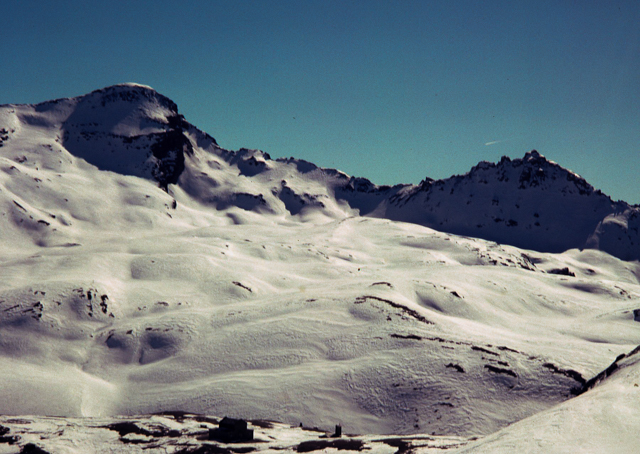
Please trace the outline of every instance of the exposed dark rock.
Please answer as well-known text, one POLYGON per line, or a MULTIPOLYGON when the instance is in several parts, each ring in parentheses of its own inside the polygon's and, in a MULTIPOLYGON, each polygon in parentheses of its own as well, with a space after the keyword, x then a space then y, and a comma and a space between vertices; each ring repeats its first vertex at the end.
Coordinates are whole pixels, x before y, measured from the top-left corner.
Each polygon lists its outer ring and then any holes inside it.
MULTIPOLYGON (((628 356, 624 354, 620 354, 607 368, 592 378, 583 383, 581 387, 572 389, 572 394, 579 395, 595 387, 599 383, 606 378, 612 375, 619 367, 618 362, 628 356)), ((628 354, 630 356, 638 352, 638 348, 628 354)))
POLYGON ((499 374, 503 374, 511 376, 517 378, 518 376, 516 373, 509 369, 500 368, 490 365, 485 365, 484 367, 490 371, 499 374))
POLYGON ((250 447, 244 446, 246 447, 229 447, 228 449, 234 453, 239 454, 245 454, 256 451, 256 447, 250 447))
MULTIPOLYGON (((170 99, 158 93, 153 89, 143 86, 127 85, 129 86, 119 85, 115 85, 92 91, 88 96, 93 95, 100 95, 99 101, 103 107, 111 103, 115 103, 121 101, 131 103, 142 100, 157 100, 158 103, 172 111, 177 111, 177 105, 170 99)), ((60 100, 55 100, 48 103, 54 103, 60 100)))
POLYGON ((422 340, 422 337, 417 335, 412 334, 404 335, 393 333, 389 335, 391 336, 390 337, 403 339, 422 340))
POLYGON ((162 188, 166 191, 169 184, 176 184, 185 167, 185 154, 193 154, 193 148, 191 143, 184 134, 181 127, 177 127, 160 134, 156 135, 156 142, 151 145, 151 151, 156 160, 156 166, 152 171, 154 177, 162 188))
POLYGON ((389 288, 393 288, 393 285, 391 283, 387 282, 376 282, 372 284, 371 285, 371 286, 384 285, 388 286, 389 288))
POLYGON ((27 211, 23 206, 14 200, 13 199, 13 203, 19 208, 25 212, 27 211))
POLYGON ((152 432, 140 427, 134 423, 129 421, 116 423, 106 426, 106 428, 114 431, 118 432, 121 437, 132 433, 142 435, 148 436, 152 436, 152 432))
POLYGON ((573 379, 578 382, 583 386, 585 385, 586 381, 580 373, 574 370, 570 369, 561 369, 551 363, 544 363, 542 366, 550 370, 554 373, 561 374, 573 379))
POLYGON ((10 429, 1 425, 0 426, 0 443, 11 444, 9 445, 14 444, 18 442, 20 438, 21 437, 8 435, 10 431, 10 429))
POLYGON ((288 186, 286 180, 281 180, 281 187, 277 192, 278 198, 285 204, 285 208, 293 215, 299 214, 305 208, 311 207, 320 208, 324 208, 325 204, 318 199, 322 196, 320 195, 315 195, 306 193, 300 194, 296 192, 290 187, 288 186))
POLYGON ((232 454, 232 450, 224 448, 217 445, 204 444, 196 448, 186 448, 175 452, 175 454, 232 454))
POLYGON ((209 416, 201 415, 196 415, 193 419, 197 420, 195 421, 206 423, 218 425, 220 421, 218 418, 214 418, 209 416))
POLYGON ((417 320, 427 324, 433 325, 434 323, 430 321, 416 311, 400 304, 394 302, 390 300, 374 296, 368 295, 356 298, 355 304, 361 304, 368 300, 373 300, 382 302, 387 304, 393 307, 401 310, 417 320))
POLYGON ((360 451, 364 449, 364 441, 352 439, 335 439, 333 440, 313 440, 301 442, 296 448, 296 452, 309 452, 331 448, 339 450, 345 450, 360 451))
POLYGON ((123 437, 131 433, 141 435, 152 437, 178 437, 181 435, 180 431, 174 430, 170 430, 165 427, 153 427, 157 430, 152 431, 139 426, 133 422, 129 421, 122 422, 116 423, 106 426, 105 428, 118 432, 121 437, 123 437))
POLYGON ((20 452, 20 454, 51 454, 36 445, 32 443, 26 443, 28 444, 24 445, 20 452))
MULTIPOLYGON (((236 155, 236 159, 230 160, 237 165, 241 175, 252 177, 261 173, 267 170, 268 166, 265 160, 258 160, 255 156, 251 156, 245 159, 240 156, 244 150, 239 150, 238 154, 236 155)), ((266 157, 269 155, 265 153, 266 157)))
POLYGON ((239 193, 235 193, 215 200, 218 210, 223 210, 231 206, 235 206, 247 211, 251 211, 262 208, 269 210, 268 203, 262 194, 239 193))
POLYGON ((499 346, 496 348, 502 351, 509 351, 509 352, 521 354, 518 350, 512 349, 508 347, 504 346, 499 346))
POLYGON ((463 367, 457 364, 450 363, 445 366, 445 367, 450 368, 454 368, 457 372, 464 373, 465 373, 465 371, 463 367))
POLYGON ((568 267, 563 267, 565 268, 557 269, 553 269, 548 271, 548 273, 552 274, 568 276, 575 277, 575 273, 571 271, 568 267))
POLYGON ((479 351, 496 356, 499 356, 499 354, 495 352, 488 350, 482 347, 477 346, 473 345, 475 346, 471 346, 471 349, 477 351, 479 351))
POLYGON ((252 293, 252 289, 246 286, 239 282, 235 281, 232 282, 232 283, 237 286, 246 290, 251 293, 252 293))
POLYGON ((411 452, 412 447, 410 442, 406 440, 398 438, 391 438, 393 439, 373 440, 375 442, 381 442, 386 444, 392 447, 398 448, 394 454, 405 454, 411 452))

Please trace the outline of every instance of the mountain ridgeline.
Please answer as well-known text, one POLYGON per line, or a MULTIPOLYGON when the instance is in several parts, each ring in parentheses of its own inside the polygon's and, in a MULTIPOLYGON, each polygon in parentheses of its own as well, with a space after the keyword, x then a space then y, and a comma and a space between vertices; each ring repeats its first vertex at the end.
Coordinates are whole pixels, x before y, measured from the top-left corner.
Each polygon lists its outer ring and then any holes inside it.
MULTIPOLYGON (((51 230, 64 231, 71 219, 96 224, 89 216, 78 215, 80 203, 73 204, 74 193, 86 206, 92 203, 78 186, 89 180, 96 184, 95 170, 101 171, 104 198, 117 191, 110 189, 109 175, 141 178, 155 185, 155 195, 145 194, 159 203, 145 202, 150 209, 156 208, 169 216, 163 222, 180 221, 170 210, 180 204, 230 212, 239 209, 249 215, 271 216, 304 222, 319 222, 359 215, 413 223, 450 233, 475 237, 543 252, 560 252, 574 248, 599 249, 624 260, 640 260, 640 207, 612 199, 594 188, 578 175, 547 159, 535 150, 518 159, 503 158, 497 163, 481 162, 467 173, 440 180, 426 179, 417 185, 378 186, 363 178, 351 177, 337 170, 320 168, 309 162, 292 158, 274 160, 259 150, 226 151, 210 136, 186 121, 174 102, 149 87, 135 84, 122 84, 98 90, 80 97, 50 101, 34 105, 0 105, 0 168, 5 175, 0 182, 0 199, 5 227, 17 234, 24 229, 38 245, 53 244, 51 230), (75 192, 64 192, 71 186, 75 192)), ((114 213, 112 217, 138 223, 125 213, 114 213)), ((228 214, 239 223, 242 216, 228 214)), ((118 187, 129 184, 119 180, 118 187)))

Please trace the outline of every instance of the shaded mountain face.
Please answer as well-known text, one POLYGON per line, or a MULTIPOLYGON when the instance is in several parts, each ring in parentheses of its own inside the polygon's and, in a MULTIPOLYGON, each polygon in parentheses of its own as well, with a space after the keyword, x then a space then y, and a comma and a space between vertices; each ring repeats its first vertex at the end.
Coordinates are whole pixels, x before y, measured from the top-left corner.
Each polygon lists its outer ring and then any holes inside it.
POLYGON ((72 112, 61 125, 62 144, 70 153, 87 161, 102 170, 108 170, 124 174, 156 179, 162 188, 166 189, 168 184, 175 184, 184 169, 184 154, 192 152, 191 144, 183 134, 183 119, 178 113, 176 104, 148 87, 131 85, 124 85, 105 88, 74 100, 59 101, 61 104, 73 104, 72 112))
POLYGON ((496 164, 482 161, 467 174, 437 181, 427 180, 388 199, 376 214, 382 217, 416 223, 452 233, 482 238, 524 248, 550 252, 560 252, 573 248, 595 247, 626 259, 638 258, 640 250, 637 217, 638 210, 623 202, 615 202, 574 173, 550 161, 534 150, 525 154, 524 158, 512 160, 506 157, 496 164), (618 229, 608 228, 613 216, 618 219, 618 229))
POLYGON ((84 96, 47 102, 36 105, 10 105, 0 107, 0 146, 4 146, 4 156, 27 160, 32 152, 32 163, 42 158, 42 149, 55 149, 71 162, 78 158, 100 170, 148 179, 175 198, 182 194, 193 202, 224 210, 234 207, 262 215, 289 216, 303 221, 340 219, 357 214, 419 224, 445 232, 476 237, 538 251, 559 252, 573 248, 593 248, 602 250, 625 260, 640 259, 640 210, 623 202, 615 202, 574 173, 548 160, 535 150, 518 159, 503 158, 499 163, 481 162, 467 173, 442 180, 426 179, 418 185, 378 186, 363 178, 350 177, 337 170, 320 168, 311 163, 293 158, 272 160, 268 154, 255 150, 230 151, 220 148, 212 137, 186 122, 174 102, 149 87, 133 84, 122 84, 98 90, 84 96))

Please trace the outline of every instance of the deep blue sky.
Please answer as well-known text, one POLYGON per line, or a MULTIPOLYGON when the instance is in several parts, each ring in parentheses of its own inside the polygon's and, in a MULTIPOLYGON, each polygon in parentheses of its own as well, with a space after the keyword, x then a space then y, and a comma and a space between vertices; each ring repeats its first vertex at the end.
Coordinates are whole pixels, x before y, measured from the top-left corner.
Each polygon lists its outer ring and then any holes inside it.
POLYGON ((292 156, 368 178, 378 184, 416 183, 426 177, 441 178, 467 171, 480 160, 497 161, 503 154, 515 158, 534 148, 553 160, 585 177, 591 184, 616 198, 640 204, 640 1, 583 0, 433 1, 320 1, 308 0, 242 1, 41 1, 3 0, 1 9, 0 44, 0 103, 29 103, 78 95, 123 81, 147 84, 174 100, 187 120, 214 136, 221 146, 259 148, 275 157, 292 156))

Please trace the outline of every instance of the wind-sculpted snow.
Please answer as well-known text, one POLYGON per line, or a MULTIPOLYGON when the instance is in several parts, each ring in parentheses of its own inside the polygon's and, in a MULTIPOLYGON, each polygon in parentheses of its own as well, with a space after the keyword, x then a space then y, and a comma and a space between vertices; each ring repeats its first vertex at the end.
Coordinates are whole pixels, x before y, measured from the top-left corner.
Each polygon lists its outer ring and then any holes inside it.
POLYGON ((531 151, 522 159, 480 164, 467 175, 387 188, 294 158, 274 160, 259 150, 227 151, 211 137, 183 120, 174 103, 144 86, 120 85, 79 97, 40 104, 0 106, 0 277, 0 414, 99 417, 142 414, 173 410, 274 420, 329 429, 340 423, 357 433, 418 433, 469 437, 486 435, 531 418, 582 402, 599 392, 590 380, 640 343, 640 267, 637 261, 638 208, 612 201, 577 176, 531 151))
POLYGON ((469 444, 453 451, 459 453, 505 453, 519 452, 542 453, 571 453, 575 452, 596 453, 614 453, 631 454, 637 452, 639 443, 637 405, 640 398, 640 365, 638 359, 638 347, 626 354, 622 354, 610 365, 596 376, 597 380, 590 381, 591 390, 575 398, 514 424, 483 439, 469 444))
MULTIPOLYGON (((147 413, 175 409, 262 418, 329 427, 339 421, 360 433, 428 433, 470 435, 489 433, 569 398, 589 378, 640 340, 633 314, 640 291, 635 275, 637 267, 594 251, 557 256, 529 252, 389 221, 354 218, 318 226, 271 223, 190 227, 180 231, 140 230, 104 237, 84 232, 81 246, 62 248, 29 247, 5 256, 1 271, 6 280, 0 295, 3 399, 1 413, 83 416, 147 413), (571 277, 544 272, 567 266, 577 276, 571 277)), ((185 209, 178 205, 174 219, 185 209)))

